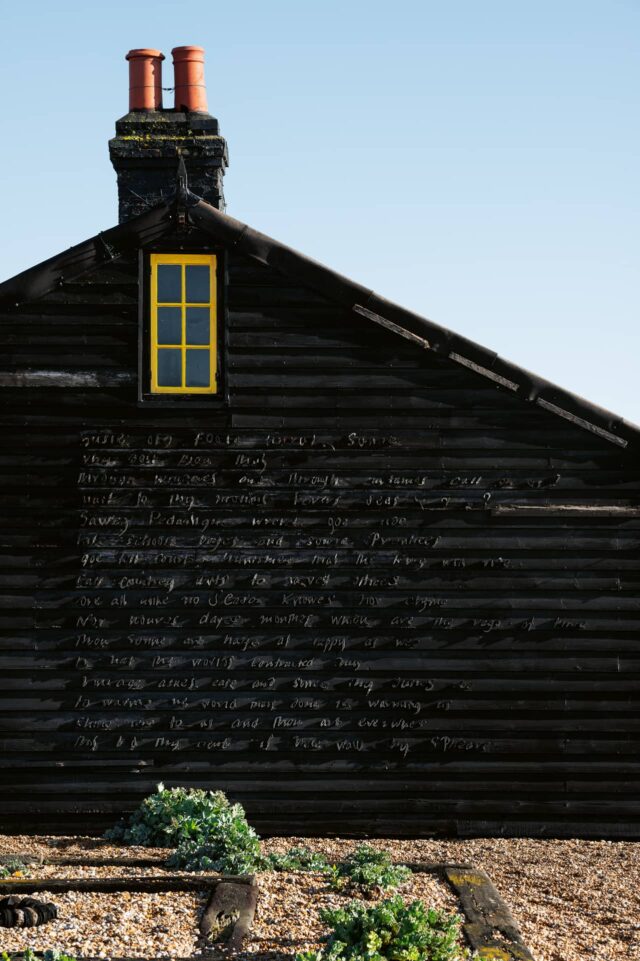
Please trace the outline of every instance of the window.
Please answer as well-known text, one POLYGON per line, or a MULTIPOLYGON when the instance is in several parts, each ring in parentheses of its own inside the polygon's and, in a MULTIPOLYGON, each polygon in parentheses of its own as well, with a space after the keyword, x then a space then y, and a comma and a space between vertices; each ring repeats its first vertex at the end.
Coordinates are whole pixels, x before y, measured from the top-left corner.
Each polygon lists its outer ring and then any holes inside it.
POLYGON ((217 390, 216 270, 217 258, 212 254, 162 254, 151 254, 150 306, 150 342, 151 394, 215 394, 217 390))

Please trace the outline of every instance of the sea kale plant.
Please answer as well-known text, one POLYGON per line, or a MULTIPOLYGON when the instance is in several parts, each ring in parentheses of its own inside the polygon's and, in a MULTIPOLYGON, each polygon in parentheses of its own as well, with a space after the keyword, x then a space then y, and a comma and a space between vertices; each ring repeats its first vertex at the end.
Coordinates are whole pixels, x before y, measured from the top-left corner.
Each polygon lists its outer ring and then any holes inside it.
MULTIPOLYGON (((21 961, 76 961, 75 958, 60 951, 49 949, 44 951, 43 955, 38 955, 30 948, 26 948, 24 952, 20 954, 21 961)), ((5 951, 0 952, 0 961, 11 961, 11 955, 5 951)))
POLYGON ((246 874, 261 867, 261 848, 260 841, 255 831, 247 822, 244 810, 240 804, 230 804, 222 792, 215 792, 216 803, 207 820, 203 831, 197 830, 180 841, 176 849, 167 860, 168 867, 191 871, 214 871, 226 874, 246 874))
POLYGON ((466 961, 471 957, 467 949, 460 945, 461 918, 426 906, 421 900, 406 905, 399 894, 370 907, 357 900, 352 901, 342 908, 320 911, 321 920, 332 928, 324 947, 318 951, 301 952, 296 955, 296 961, 466 961))
POLYGON ((367 844, 362 844, 342 863, 331 868, 330 884, 336 890, 348 890, 365 894, 395 889, 406 883, 412 875, 411 869, 403 865, 394 865, 388 852, 378 850, 367 844))
POLYGON ((20 876, 24 874, 27 869, 27 865, 19 858, 11 858, 0 865, 0 879, 5 879, 12 876, 20 876))
POLYGON ((167 866, 187 870, 210 870, 228 874, 249 872, 258 868, 260 859, 260 840, 247 821, 241 804, 231 804, 223 793, 183 788, 166 789, 160 783, 156 793, 146 798, 128 820, 120 822, 104 835, 108 839, 143 846, 176 848, 167 861, 167 866))
POLYGON ((330 871, 331 867, 323 855, 305 846, 295 846, 290 848, 284 854, 270 853, 263 858, 263 868, 270 870, 292 872, 296 871, 305 872, 317 872, 326 873, 330 871))

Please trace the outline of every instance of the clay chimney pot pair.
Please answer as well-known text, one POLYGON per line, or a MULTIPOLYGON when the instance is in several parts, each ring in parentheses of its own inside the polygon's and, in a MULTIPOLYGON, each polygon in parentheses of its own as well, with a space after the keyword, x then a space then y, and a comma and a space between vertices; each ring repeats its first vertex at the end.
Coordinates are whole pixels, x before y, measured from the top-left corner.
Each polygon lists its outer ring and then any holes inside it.
MULTIPOLYGON (((129 61, 129 111, 162 110, 162 62, 165 58, 160 51, 149 48, 140 48, 129 51, 125 58, 129 61)), ((204 49, 199 46, 180 46, 172 50, 174 68, 175 110, 207 112, 206 88, 204 78, 204 49)))

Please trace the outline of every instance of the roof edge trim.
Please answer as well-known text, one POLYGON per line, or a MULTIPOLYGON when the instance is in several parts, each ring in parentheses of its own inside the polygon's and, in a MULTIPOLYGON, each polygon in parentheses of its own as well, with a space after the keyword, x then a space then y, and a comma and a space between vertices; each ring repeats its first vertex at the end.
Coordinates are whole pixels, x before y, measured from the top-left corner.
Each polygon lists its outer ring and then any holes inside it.
POLYGON ((192 194, 187 216, 193 224, 222 243, 235 247, 252 259, 271 267, 299 283, 308 286, 359 316, 379 324, 412 341, 422 348, 435 351, 489 379, 494 385, 510 390, 525 401, 533 403, 620 447, 626 447, 631 440, 637 443, 640 437, 640 427, 595 404, 554 384, 503 358, 473 341, 379 296, 372 291, 220 211, 192 194))
POLYGON ((73 279, 101 264, 114 260, 131 250, 139 248, 142 244, 151 242, 164 234, 173 221, 172 207, 161 205, 130 220, 100 233, 16 275, 0 285, 0 303, 18 306, 26 300, 35 300, 69 280, 73 279))
POLYGON ((28 269, 0 284, 0 303, 17 306, 27 300, 35 300, 64 283, 98 266, 156 241, 175 226, 178 210, 186 211, 189 222, 223 245, 238 249, 248 257, 319 293, 343 307, 355 317, 374 322, 426 349, 432 350, 488 379, 496 387, 510 390, 518 396, 620 447, 640 441, 640 427, 504 359, 473 341, 379 296, 369 289, 224 213, 187 190, 186 196, 173 198, 132 219, 103 232, 28 269))

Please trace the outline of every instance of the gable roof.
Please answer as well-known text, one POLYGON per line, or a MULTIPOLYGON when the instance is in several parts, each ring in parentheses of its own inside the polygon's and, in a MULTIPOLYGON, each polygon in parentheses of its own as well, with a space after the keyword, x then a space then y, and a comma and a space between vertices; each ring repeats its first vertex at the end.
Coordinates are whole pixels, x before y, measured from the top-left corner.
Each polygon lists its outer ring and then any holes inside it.
POLYGON ((290 279, 317 292, 356 315, 391 331, 420 347, 445 357, 487 379, 497 387, 511 391, 524 402, 532 403, 620 447, 637 444, 640 439, 640 427, 504 359, 473 341, 381 297, 372 291, 213 207, 181 185, 173 201, 159 205, 133 219, 103 232, 31 268, 0 284, 0 304, 17 305, 39 298, 65 282, 158 240, 175 229, 177 222, 185 222, 199 229, 226 248, 234 248, 250 259, 274 269, 290 279))

